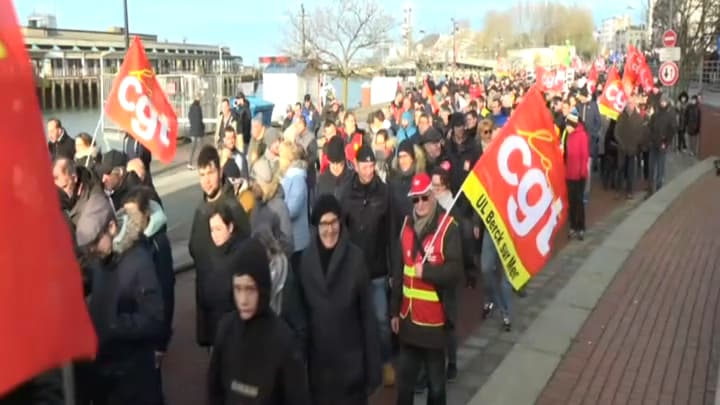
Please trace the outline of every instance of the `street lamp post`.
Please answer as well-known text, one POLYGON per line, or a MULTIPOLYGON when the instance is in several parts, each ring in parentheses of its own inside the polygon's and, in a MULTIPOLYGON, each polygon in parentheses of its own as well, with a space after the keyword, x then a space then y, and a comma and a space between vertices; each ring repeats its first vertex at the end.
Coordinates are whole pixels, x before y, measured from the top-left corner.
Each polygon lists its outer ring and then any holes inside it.
POLYGON ((452 37, 453 53, 452 51, 453 59, 453 69, 457 71, 457 46, 456 41, 457 25, 457 21, 453 18, 451 18, 452 28, 452 37))
POLYGON ((123 0, 124 12, 124 30, 125 42, 126 52, 129 48, 130 43, 129 30, 129 22, 128 11, 127 0, 123 0))

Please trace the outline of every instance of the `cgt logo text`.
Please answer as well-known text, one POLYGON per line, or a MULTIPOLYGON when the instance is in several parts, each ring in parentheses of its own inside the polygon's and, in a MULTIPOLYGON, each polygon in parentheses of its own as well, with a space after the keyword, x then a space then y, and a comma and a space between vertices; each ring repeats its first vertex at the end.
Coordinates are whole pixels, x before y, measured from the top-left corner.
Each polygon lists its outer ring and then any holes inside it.
POLYGON ((167 117, 163 114, 159 114, 149 97, 145 93, 143 84, 136 76, 128 75, 120 83, 117 95, 117 99, 121 107, 126 111, 134 115, 131 119, 130 125, 135 134, 146 141, 151 141, 157 135, 161 144, 169 148, 170 142, 168 135, 169 126, 167 117))
MULTIPOLYGON (((563 208, 562 200, 556 196, 544 171, 539 168, 543 163, 533 161, 533 153, 530 146, 524 137, 513 134, 504 138, 498 152, 497 166, 502 178, 514 193, 509 196, 506 202, 507 208, 507 220, 511 228, 518 237, 523 238, 531 234, 535 234, 535 244, 537 252, 544 257, 550 253, 550 243, 563 208), (514 172, 508 165, 509 160, 515 153, 520 155, 522 163, 522 168, 514 172), (528 200, 531 190, 540 189, 540 196, 533 202, 528 200), (546 217, 544 224, 540 222, 546 217)), ((497 200, 496 204, 504 203, 497 200)))

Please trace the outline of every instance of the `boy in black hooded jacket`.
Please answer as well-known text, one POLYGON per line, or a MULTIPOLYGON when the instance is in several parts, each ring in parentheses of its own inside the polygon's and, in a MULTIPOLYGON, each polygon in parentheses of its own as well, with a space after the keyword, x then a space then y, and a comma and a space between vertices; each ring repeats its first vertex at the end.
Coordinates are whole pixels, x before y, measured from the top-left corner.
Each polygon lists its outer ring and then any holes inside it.
POLYGON ((232 268, 237 269, 233 277, 233 295, 237 311, 225 315, 219 324, 212 353, 208 374, 208 385, 209 405, 310 405, 307 374, 300 352, 294 343, 295 339, 291 329, 270 310, 271 278, 267 256, 262 244, 254 238, 243 244, 232 268))

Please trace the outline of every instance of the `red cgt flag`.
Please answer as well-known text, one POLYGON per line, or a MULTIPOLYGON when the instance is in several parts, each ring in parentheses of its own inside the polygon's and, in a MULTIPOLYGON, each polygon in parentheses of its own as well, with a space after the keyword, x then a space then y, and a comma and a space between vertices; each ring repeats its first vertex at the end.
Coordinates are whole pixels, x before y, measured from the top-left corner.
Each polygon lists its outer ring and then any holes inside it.
POLYGON ((613 66, 609 71, 606 84, 602 94, 598 100, 598 105, 600 114, 615 121, 625 108, 627 101, 627 94, 622 82, 621 82, 617 68, 613 66))
POLYGON ((178 130, 177 116, 166 95, 157 80, 147 57, 141 41, 138 37, 134 37, 120 70, 114 81, 106 105, 106 114, 118 125, 151 151, 153 155, 165 163, 170 163, 175 155, 178 130))
POLYGON ((545 104, 545 100, 537 87, 533 86, 506 124, 484 153, 466 179, 462 187, 464 193, 482 219, 496 247, 509 280, 517 290, 542 269, 551 256, 554 237, 565 221, 567 202, 564 164, 559 137, 554 128, 553 120, 545 104))
POLYGON ((0 396, 39 373, 79 358, 93 358, 96 352, 97 340, 84 302, 80 270, 75 259, 68 226, 61 214, 57 192, 51 177, 51 167, 31 67, 14 9, 10 0, 0 0, 0 106, 0 120, 3 124, 3 134, 0 138, 0 189, 0 233, 2 237, 0 250, 0 396))

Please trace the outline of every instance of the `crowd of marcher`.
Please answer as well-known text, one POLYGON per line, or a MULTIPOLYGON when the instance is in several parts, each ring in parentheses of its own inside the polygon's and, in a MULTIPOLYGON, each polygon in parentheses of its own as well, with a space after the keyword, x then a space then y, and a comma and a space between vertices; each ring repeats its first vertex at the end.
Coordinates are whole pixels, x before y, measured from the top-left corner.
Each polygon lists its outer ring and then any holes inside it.
MULTIPOLYGON (((490 319, 496 313, 499 329, 511 331, 513 292, 500 263, 496 249, 482 222, 465 198, 455 198, 465 179, 533 84, 521 74, 500 77, 427 79, 417 88, 400 88, 391 104, 360 118, 334 101, 319 109, 308 94, 302 102, 288 107, 281 128, 263 125, 262 116, 251 116, 247 100, 240 94, 235 105, 223 99, 213 144, 195 150, 205 131, 198 101, 189 112, 193 144, 188 168, 198 172, 202 198, 194 214, 188 248, 196 269, 196 343, 208 349, 210 360, 207 380, 208 404, 365 404, 379 386, 396 386, 398 405, 412 404, 416 391, 427 391, 429 404, 446 404, 446 383, 457 379, 459 289, 482 287, 486 301, 477 316, 490 319)), ((99 153, 88 133, 71 138, 58 119, 48 121, 49 151, 54 162, 53 175, 82 268, 87 305, 100 342, 96 361, 75 364, 78 404, 163 404, 161 363, 172 336, 175 279, 163 203, 152 182, 150 152, 128 135, 121 150, 99 153)), ((601 116, 596 101, 603 84, 594 89, 580 76, 562 93, 546 95, 564 153, 568 193, 570 238, 584 239, 585 211, 593 172, 605 188, 631 199, 636 191, 639 168, 651 194, 662 186, 666 154, 671 148, 696 154, 701 119, 696 96, 681 94, 676 105, 658 91, 633 94, 617 121, 601 116)))

